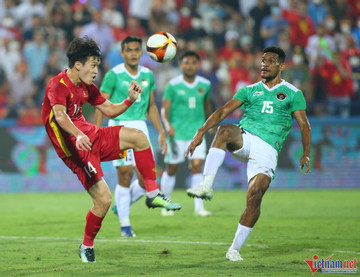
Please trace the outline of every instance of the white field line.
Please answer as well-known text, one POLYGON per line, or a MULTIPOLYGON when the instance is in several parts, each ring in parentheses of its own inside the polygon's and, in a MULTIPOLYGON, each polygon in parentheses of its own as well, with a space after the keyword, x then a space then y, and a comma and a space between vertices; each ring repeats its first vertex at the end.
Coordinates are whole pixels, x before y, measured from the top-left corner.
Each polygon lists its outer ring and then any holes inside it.
MULTIPOLYGON (((228 246, 232 243, 228 242, 218 242, 196 241, 188 241, 166 240, 152 240, 132 238, 128 239, 109 239, 97 238, 96 241, 99 242, 115 242, 138 243, 158 243, 181 244, 189 244, 189 245, 193 244, 214 245, 226 245, 228 246)), ((52 240, 73 241, 80 241, 83 239, 81 238, 55 237, 38 237, 16 236, 0 236, 0 240, 12 240, 10 239, 19 240, 52 240)), ((324 251, 336 253, 360 254, 360 252, 344 250, 336 250, 320 249, 316 248, 312 249, 305 248, 303 249, 296 249, 294 250, 310 251, 308 252, 324 251)), ((264 245, 245 244, 244 246, 258 248, 267 248, 271 249, 271 247, 264 245)), ((293 249, 291 248, 285 248, 288 249, 293 249)))

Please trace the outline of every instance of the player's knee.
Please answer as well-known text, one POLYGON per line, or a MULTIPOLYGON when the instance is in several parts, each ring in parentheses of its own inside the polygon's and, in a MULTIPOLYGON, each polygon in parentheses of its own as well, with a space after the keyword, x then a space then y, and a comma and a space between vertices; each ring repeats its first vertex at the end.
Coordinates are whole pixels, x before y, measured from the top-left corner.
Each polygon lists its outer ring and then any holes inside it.
POLYGON ((228 140, 231 136, 231 131, 229 126, 227 125, 229 124, 225 124, 220 126, 219 126, 217 130, 216 137, 215 139, 219 142, 227 142, 228 140))
POLYGON ((137 150, 144 150, 150 147, 149 141, 148 141, 147 137, 144 132, 140 131, 141 130, 136 130, 136 141, 134 142, 136 145, 137 150))

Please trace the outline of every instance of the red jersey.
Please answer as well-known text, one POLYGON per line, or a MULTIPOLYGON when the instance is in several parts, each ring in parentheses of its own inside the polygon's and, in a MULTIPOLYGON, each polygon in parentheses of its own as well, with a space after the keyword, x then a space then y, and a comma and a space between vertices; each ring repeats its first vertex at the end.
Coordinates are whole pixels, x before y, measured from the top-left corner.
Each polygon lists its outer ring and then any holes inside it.
POLYGON ((52 108, 56 104, 60 104, 66 106, 66 112, 73 124, 91 139, 96 135, 99 129, 97 126, 86 121, 82 113, 82 107, 87 101, 93 106, 103 104, 106 100, 100 93, 98 89, 94 84, 90 85, 83 83, 77 86, 71 82, 67 75, 65 70, 52 79, 46 87, 42 108, 42 121, 59 157, 62 158, 70 157, 76 151, 77 151, 75 146, 76 140, 73 136, 64 131, 56 122, 52 108))

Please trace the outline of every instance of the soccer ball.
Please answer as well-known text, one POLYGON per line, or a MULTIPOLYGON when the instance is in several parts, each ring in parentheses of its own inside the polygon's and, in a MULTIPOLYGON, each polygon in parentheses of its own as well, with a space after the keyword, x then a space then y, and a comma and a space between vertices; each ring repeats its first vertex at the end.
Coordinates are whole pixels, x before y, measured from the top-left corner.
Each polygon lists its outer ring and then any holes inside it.
POLYGON ((175 56, 177 51, 177 43, 175 39, 170 33, 166 32, 158 32, 149 37, 149 38, 146 45, 148 56, 149 54, 150 58, 157 62, 163 63, 171 61, 175 56))

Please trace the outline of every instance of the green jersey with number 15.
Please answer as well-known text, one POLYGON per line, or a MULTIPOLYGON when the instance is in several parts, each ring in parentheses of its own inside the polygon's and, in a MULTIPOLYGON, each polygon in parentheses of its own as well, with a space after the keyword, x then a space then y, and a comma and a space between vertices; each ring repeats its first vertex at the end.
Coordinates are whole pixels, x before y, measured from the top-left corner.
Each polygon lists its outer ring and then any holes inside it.
POLYGON ((306 110, 306 103, 302 92, 294 86, 282 79, 282 82, 270 89, 261 81, 252 85, 246 86, 242 88, 232 97, 243 102, 243 107, 245 108, 245 112, 239 124, 244 129, 256 135, 266 142, 273 146, 279 153, 282 147, 282 146, 292 127, 293 112, 297 110, 306 110))
POLYGON ((205 99, 210 97, 210 92, 211 86, 210 81, 200 76, 196 76, 194 82, 191 84, 185 81, 182 75, 181 75, 170 80, 165 89, 163 98, 171 101, 171 105, 169 113, 170 123, 175 129, 175 139, 180 140, 191 140, 197 131, 205 121, 206 117, 205 112, 205 99))
POLYGON ((110 101, 114 103, 119 103, 125 100, 128 96, 128 89, 132 80, 136 81, 142 86, 143 90, 135 102, 128 108, 126 112, 116 117, 115 120, 146 120, 148 109, 150 96, 150 92, 154 90, 155 88, 154 76, 151 70, 143 66, 139 65, 137 75, 131 75, 126 68, 124 64, 119 64, 106 73, 100 88, 101 91, 110 94, 110 101))

